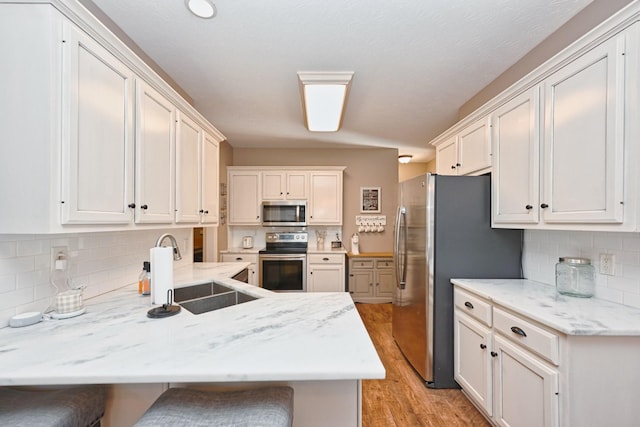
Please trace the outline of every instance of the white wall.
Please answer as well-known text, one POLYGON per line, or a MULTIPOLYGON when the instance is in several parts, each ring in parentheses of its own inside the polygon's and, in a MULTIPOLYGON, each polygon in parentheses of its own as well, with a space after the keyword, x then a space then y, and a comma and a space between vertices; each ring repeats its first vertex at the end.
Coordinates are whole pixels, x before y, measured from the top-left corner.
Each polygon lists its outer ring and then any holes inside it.
POLYGON ((190 264, 192 260, 192 228, 182 229, 52 235, 0 235, 0 327, 7 326, 9 318, 16 314, 31 311, 42 311, 46 310, 55 291, 49 283, 51 267, 51 247, 67 246, 69 253, 69 270, 73 285, 85 284, 84 299, 101 294, 136 282, 144 261, 149 260, 149 249, 154 246, 158 237, 166 231, 172 233, 177 239, 183 258, 175 266, 190 264))
POLYGON ((631 306, 640 308, 640 233, 621 233, 525 230, 525 240, 523 262, 524 274, 526 278, 550 284, 555 284, 555 266, 560 256, 577 256, 590 258, 596 270, 596 297, 631 306), (599 257, 601 253, 615 254, 615 276, 610 276, 599 274, 599 257))

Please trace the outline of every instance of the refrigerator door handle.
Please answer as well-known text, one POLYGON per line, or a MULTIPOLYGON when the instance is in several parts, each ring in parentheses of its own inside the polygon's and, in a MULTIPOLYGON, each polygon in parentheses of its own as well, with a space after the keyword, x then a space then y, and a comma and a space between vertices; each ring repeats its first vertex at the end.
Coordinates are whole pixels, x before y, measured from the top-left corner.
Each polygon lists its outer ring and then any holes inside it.
POLYGON ((396 284, 399 289, 405 289, 406 283, 406 274, 407 270, 406 259, 406 246, 407 244, 406 239, 407 235, 406 224, 406 209, 403 207, 399 207, 397 212, 396 223, 396 233, 394 241, 394 249, 396 272, 396 284))

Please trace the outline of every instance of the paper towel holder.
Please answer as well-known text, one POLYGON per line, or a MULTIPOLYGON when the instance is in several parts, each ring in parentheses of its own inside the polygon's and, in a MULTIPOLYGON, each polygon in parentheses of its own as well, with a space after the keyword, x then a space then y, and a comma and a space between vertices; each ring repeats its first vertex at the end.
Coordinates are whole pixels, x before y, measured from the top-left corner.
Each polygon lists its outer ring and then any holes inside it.
POLYGON ((152 318, 163 318, 172 316, 179 313, 181 311, 181 307, 178 305, 172 305, 173 299, 173 292, 170 288, 167 292, 167 302, 161 306, 150 309, 147 313, 147 317, 152 318))

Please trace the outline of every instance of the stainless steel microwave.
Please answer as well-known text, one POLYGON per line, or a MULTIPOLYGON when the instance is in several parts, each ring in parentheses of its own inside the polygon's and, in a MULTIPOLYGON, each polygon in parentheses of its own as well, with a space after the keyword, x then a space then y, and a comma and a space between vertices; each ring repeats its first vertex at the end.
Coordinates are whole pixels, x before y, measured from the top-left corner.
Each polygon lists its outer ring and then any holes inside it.
POLYGON ((307 226, 306 218, 307 204, 306 200, 283 200, 281 201, 262 201, 261 211, 262 225, 265 226, 307 226))

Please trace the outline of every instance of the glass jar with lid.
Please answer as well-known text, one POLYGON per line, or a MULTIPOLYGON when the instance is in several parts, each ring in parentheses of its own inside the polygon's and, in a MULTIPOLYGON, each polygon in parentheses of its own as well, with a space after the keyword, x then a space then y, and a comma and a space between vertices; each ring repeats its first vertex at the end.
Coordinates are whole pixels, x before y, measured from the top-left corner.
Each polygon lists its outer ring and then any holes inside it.
POLYGON ((558 292, 564 295, 587 298, 593 297, 595 289, 595 271, 590 259, 585 258, 567 257, 560 257, 559 261, 556 265, 556 287, 558 292))

